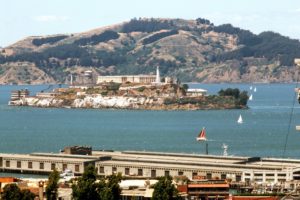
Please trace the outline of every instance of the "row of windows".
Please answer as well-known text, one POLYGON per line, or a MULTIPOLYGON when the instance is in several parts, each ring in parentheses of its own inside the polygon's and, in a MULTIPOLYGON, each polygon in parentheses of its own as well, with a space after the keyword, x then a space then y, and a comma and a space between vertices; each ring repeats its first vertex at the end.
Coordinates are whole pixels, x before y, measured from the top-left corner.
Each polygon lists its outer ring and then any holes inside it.
MULTIPOLYGON (((27 164, 27 168, 30 169, 34 168, 33 167, 33 162, 29 161, 27 164)), ((16 167, 18 168, 22 168, 22 163, 21 161, 17 161, 17 163, 16 167)), ((39 169, 44 169, 44 167, 45 167, 43 162, 40 162, 39 165, 39 169)), ((77 163, 75 166, 75 172, 79 172, 80 167, 79 166, 77 163)), ((51 163, 51 170, 54 170, 56 168, 56 164, 55 163, 51 163)), ((5 164, 7 166, 5 167, 10 167, 11 165, 10 161, 8 159, 5 164)), ((67 169, 68 168, 68 164, 64 163, 63 166, 63 170, 67 169)))
MULTIPOLYGON (((215 172, 217 171, 201 171, 201 173, 205 173, 209 175, 207 176, 211 176, 211 174, 220 174, 222 177, 222 174, 227 174, 227 172, 221 171, 215 172)), ((155 168, 156 170, 175 171, 182 171, 180 170, 175 168, 171 168, 166 170, 166 168, 155 168)), ((193 176, 198 174, 197 170, 184 170, 187 172, 192 172, 193 176)), ((123 168, 125 167, 125 169, 128 168, 124 166, 113 166, 112 169, 116 169, 111 171, 116 172, 117 167, 123 168)), ((99 173, 104 173, 104 168, 105 167, 101 166, 97 168, 99 168, 99 173), (101 169, 102 167, 102 171, 101 169)), ((150 169, 147 167, 140 167, 140 169, 150 169)), ((241 174, 239 173, 235 173, 237 174, 233 173, 237 176, 241 176, 241 174)))
MULTIPOLYGON (((270 177, 274 176, 276 175, 272 173, 268 173, 266 174, 265 175, 265 176, 270 177)), ((254 173, 254 176, 263 176, 263 174, 261 173, 254 173)), ((277 176, 284 177, 287 175, 285 174, 277 174, 277 176)), ((249 173, 245 173, 245 176, 251 176, 251 174, 249 173)))
MULTIPOLYGON (((139 167, 137 175, 139 176, 143 176, 143 169, 139 167)), ((99 169, 99 173, 101 174, 105 173, 104 168, 104 166, 100 166, 99 169)), ((152 169, 151 172, 151 177, 156 177, 156 170, 152 169)), ((125 175, 130 175, 130 168, 125 168, 125 175)), ((169 170, 165 170, 164 173, 165 176, 170 176, 170 172, 169 170)), ((206 176, 207 179, 212 179, 212 175, 211 173, 207 173, 206 176)), ((117 173, 117 167, 112 167, 112 171, 113 173, 117 173)), ((182 171, 178 171, 178 176, 183 176, 184 174, 184 172, 182 171)), ((227 175, 225 174, 221 174, 221 179, 226 179, 227 177, 227 175)), ((241 175, 237 175, 236 178, 237 181, 241 181, 241 175)), ((192 177, 198 176, 198 174, 197 172, 193 172, 192 175, 192 177)))

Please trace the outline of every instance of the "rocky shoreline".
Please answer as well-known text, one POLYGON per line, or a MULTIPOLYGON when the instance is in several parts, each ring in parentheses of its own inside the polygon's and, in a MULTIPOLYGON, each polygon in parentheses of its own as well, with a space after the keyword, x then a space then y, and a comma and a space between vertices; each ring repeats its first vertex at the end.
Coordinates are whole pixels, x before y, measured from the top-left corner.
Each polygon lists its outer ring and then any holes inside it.
POLYGON ((167 84, 169 85, 153 86, 140 86, 130 87, 130 89, 108 87, 103 88, 103 87, 83 89, 73 88, 61 88, 50 93, 39 93, 35 96, 25 96, 13 99, 9 101, 9 105, 14 106, 25 106, 49 108, 74 108, 113 109, 126 109, 149 110, 197 110, 220 109, 244 109, 248 107, 245 105, 237 104, 237 100, 231 96, 208 95, 190 96, 181 86, 174 84, 167 84))

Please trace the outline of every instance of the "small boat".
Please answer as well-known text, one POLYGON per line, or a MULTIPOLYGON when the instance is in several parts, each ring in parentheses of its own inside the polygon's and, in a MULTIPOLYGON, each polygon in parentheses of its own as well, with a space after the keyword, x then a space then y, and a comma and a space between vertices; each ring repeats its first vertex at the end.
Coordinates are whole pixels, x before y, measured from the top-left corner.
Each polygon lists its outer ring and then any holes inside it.
POLYGON ((252 88, 254 87, 250 86, 250 90, 254 89, 252 88))
POLYGON ((207 139, 206 138, 206 134, 204 126, 203 128, 196 139, 198 141, 206 141, 207 139))
POLYGON ((243 123, 243 120, 241 115, 239 115, 239 117, 237 121, 238 124, 239 122, 239 124, 243 123))
POLYGON ((257 91, 256 87, 252 90, 255 92, 257 91))
POLYGON ((252 93, 249 97, 249 100, 252 101, 253 97, 252 93))

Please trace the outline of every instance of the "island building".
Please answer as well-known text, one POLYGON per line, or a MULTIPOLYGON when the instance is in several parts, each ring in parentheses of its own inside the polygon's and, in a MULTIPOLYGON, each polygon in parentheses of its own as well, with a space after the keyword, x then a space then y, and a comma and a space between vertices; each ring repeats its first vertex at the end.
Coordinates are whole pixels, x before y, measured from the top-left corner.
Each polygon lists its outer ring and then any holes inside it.
MULTIPOLYGON (((156 71, 156 75, 126 75, 108 76, 98 76, 97 80, 97 84, 103 83, 106 82, 125 83, 129 82, 131 83, 135 83, 154 84, 161 84, 161 79, 160 75, 159 66, 157 66, 156 71)), ((171 83, 172 81, 173 80, 169 77, 166 77, 165 79, 165 83, 171 83)))
POLYGON ((30 93, 28 89, 22 89, 20 90, 15 90, 11 92, 11 99, 12 101, 15 100, 28 97, 30 93))
POLYGON ((206 96, 207 94, 207 90, 198 88, 188 88, 186 94, 187 92, 187 96, 197 97, 202 96, 206 96))

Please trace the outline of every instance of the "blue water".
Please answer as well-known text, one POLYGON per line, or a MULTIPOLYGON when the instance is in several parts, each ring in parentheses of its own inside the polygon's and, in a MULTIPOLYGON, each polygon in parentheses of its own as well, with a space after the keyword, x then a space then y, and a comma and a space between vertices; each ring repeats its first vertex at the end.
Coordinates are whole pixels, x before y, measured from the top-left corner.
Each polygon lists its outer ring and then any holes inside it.
MULTIPOLYGON (((89 145, 96 149, 131 150, 137 150, 193 153, 197 154, 205 152, 205 143, 199 143, 195 139, 202 127, 206 127, 208 140, 209 154, 221 155, 223 142, 229 146, 228 153, 232 155, 300 158, 300 132, 295 131, 295 125, 300 124, 300 107, 297 101, 294 107, 295 95, 294 89, 297 84, 255 84, 257 92, 252 92, 254 101, 249 101, 249 109, 243 110, 175 111, 156 111, 122 110, 76 109, 37 108, 23 107, 11 107, 7 105, 11 90, 28 87, 32 94, 48 87, 44 85, 34 86, 0 86, 0 152, 5 153, 57 152, 65 146, 72 145, 89 145), (241 113, 244 120, 244 124, 237 124, 236 120, 241 113), (291 117, 291 126, 288 125, 291 117), (284 149, 286 143, 286 152, 284 149)), ((215 94, 222 88, 237 88, 250 92, 248 84, 191 84, 190 87, 194 88, 198 87, 207 89, 209 94, 215 94)))

